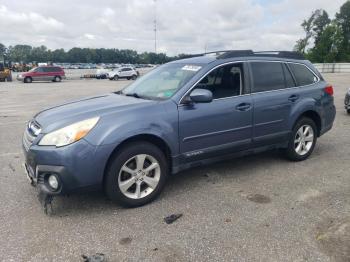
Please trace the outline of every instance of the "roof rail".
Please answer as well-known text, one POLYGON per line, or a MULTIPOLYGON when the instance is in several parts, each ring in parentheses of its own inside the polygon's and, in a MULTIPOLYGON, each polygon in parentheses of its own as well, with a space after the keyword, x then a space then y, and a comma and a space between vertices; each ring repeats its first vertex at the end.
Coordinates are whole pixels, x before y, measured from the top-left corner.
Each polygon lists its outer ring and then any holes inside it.
POLYGON ((303 54, 299 52, 293 51, 260 51, 258 52, 254 52, 255 55, 262 56, 271 56, 283 58, 297 59, 301 60, 305 60, 305 58, 303 54))
POLYGON ((230 51, 226 51, 210 52, 213 53, 222 53, 217 55, 217 59, 224 59, 236 57, 252 56, 259 57, 272 57, 287 58, 301 60, 305 60, 305 58, 302 53, 291 51, 263 51, 255 52, 251 50, 228 50, 230 51))

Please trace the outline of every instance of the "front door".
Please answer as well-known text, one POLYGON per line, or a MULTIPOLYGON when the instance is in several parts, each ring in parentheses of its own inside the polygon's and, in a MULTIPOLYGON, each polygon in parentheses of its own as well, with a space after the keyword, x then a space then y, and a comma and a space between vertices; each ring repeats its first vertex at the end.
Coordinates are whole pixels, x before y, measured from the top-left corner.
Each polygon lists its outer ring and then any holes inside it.
POLYGON ((213 70, 198 83, 194 88, 209 89, 213 94, 213 101, 209 103, 201 103, 179 104, 179 127, 180 151, 185 161, 190 162, 194 160, 203 159, 247 149, 250 147, 252 139, 252 115, 253 109, 251 97, 247 92, 245 88, 245 67, 243 63, 233 63, 213 70))

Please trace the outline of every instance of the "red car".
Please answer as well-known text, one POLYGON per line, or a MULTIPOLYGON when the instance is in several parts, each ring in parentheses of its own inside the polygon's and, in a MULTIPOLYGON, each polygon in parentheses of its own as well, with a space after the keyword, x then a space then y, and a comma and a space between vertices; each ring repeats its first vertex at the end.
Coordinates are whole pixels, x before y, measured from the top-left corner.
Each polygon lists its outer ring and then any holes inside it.
POLYGON ((34 68, 27 72, 19 74, 17 77, 18 82, 19 81, 23 81, 25 83, 30 83, 33 81, 47 81, 60 82, 61 80, 66 78, 64 70, 60 67, 56 66, 40 66, 35 68, 34 68))

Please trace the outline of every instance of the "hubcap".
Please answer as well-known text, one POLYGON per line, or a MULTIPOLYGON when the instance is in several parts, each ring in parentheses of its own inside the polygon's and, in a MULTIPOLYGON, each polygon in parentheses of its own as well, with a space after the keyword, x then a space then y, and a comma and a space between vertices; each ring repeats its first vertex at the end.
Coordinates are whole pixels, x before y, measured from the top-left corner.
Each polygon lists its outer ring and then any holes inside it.
POLYGON ((153 157, 149 155, 145 154, 140 154, 133 157, 126 161, 119 172, 118 179, 118 184, 119 188, 124 195, 129 198, 135 199, 139 199, 143 198, 147 196, 153 192, 157 186, 159 182, 161 173, 160 166, 157 160, 153 157))
POLYGON ((314 142, 314 133, 313 128, 309 125, 302 125, 298 130, 295 136, 294 143, 295 152, 301 156, 307 154, 310 150, 311 149, 314 142))

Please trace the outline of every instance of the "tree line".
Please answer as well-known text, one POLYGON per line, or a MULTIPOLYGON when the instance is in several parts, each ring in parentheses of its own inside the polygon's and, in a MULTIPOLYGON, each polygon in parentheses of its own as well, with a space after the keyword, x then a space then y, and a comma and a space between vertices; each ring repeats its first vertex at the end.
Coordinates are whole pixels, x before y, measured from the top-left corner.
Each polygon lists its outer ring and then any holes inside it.
POLYGON ((334 19, 331 20, 326 10, 320 9, 315 10, 308 19, 305 19, 301 25, 305 32, 305 36, 297 41, 294 50, 299 52, 305 55, 305 57, 313 62, 319 63, 350 62, 350 1, 346 1, 341 7, 339 11, 336 14, 334 19))
POLYGON ((144 64, 162 64, 173 60, 187 57, 187 55, 181 54, 174 57, 170 57, 163 53, 146 52, 138 53, 136 51, 128 49, 118 49, 112 48, 108 49, 104 48, 83 48, 75 47, 67 51, 63 49, 50 50, 45 46, 33 47, 29 45, 16 45, 7 47, 3 44, 0 43, 0 61, 3 59, 7 61, 27 63, 34 62, 76 63, 121 63, 144 64))

